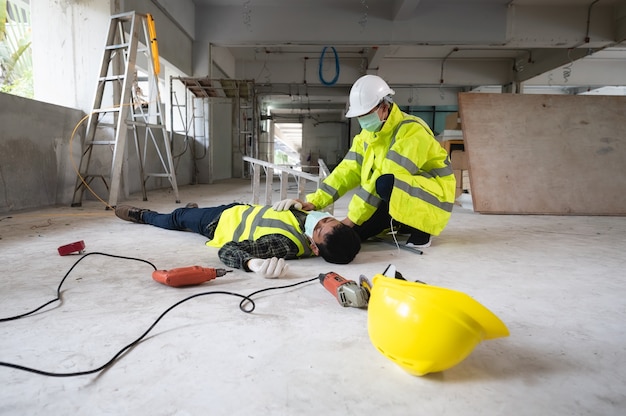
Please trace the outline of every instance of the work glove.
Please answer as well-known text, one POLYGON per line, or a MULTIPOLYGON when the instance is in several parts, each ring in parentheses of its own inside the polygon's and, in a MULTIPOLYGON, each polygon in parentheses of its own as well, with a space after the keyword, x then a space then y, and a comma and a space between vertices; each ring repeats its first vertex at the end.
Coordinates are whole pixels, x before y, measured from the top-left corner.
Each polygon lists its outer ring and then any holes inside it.
POLYGON ((266 278, 277 278, 283 276, 286 272, 288 268, 287 264, 283 258, 272 257, 268 259, 252 259, 248 261, 247 265, 249 269, 257 274, 266 278))
POLYGON ((293 199, 284 199, 273 204, 272 208, 277 211, 284 211, 289 210, 292 206, 297 209, 302 209, 302 204, 299 202, 293 199))

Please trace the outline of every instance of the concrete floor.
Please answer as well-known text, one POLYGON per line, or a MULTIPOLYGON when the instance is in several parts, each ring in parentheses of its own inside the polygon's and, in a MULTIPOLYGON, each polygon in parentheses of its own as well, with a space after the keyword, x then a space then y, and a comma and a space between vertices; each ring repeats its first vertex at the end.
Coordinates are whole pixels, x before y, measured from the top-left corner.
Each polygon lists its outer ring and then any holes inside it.
MULTIPOLYGON (((52 372, 75 372, 98 368, 145 331, 164 310, 189 295, 216 290, 247 294, 263 288, 298 282, 332 270, 350 279, 382 273, 390 262, 407 278, 466 292, 495 313, 510 328, 510 337, 482 342, 465 361, 446 371, 421 377, 409 375, 378 352, 369 341, 366 309, 344 308, 317 282, 257 295, 254 313, 241 313, 238 298, 217 294, 194 298, 171 311, 139 345, 122 355, 113 366, 97 374, 57 379, 0 366, 0 415, 345 415, 622 415, 626 410, 626 220, 614 217, 490 216, 456 206, 449 226, 421 256, 381 243, 367 243, 352 265, 330 265, 319 258, 291 261, 289 275, 282 280, 265 280, 239 270, 200 286, 180 289, 160 285, 151 279, 152 268, 144 263, 93 255, 81 260, 62 286, 62 301, 28 318, 0 323, 0 360, 52 372)), ((195 265, 221 267, 216 249, 206 247, 202 236, 123 222, 96 201, 86 201, 81 208, 58 207, 0 216, 0 257, 4 271, 0 289, 0 318, 24 313, 54 297, 60 281, 80 256, 58 256, 57 247, 84 239, 86 251, 144 258, 162 269, 195 265)), ((180 190, 182 202, 195 201, 203 205, 250 200, 250 181, 230 180, 211 185, 187 186, 180 190)), ((176 207, 170 191, 151 191, 147 203, 137 194, 127 202, 166 212, 176 207)), ((344 215, 347 201, 340 201, 335 214, 344 215)))

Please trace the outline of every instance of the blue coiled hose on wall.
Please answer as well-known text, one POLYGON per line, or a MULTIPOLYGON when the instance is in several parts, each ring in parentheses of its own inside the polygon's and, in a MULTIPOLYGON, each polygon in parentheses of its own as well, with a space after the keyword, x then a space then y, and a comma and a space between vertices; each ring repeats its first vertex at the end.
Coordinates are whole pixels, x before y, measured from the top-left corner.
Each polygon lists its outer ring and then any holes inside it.
POLYGON ((322 84, 327 86, 334 85, 337 81, 339 77, 340 71, 340 66, 337 52, 334 47, 329 47, 331 48, 335 58, 335 70, 336 72, 334 78, 330 81, 326 81, 323 76, 323 66, 324 58, 326 51, 328 47, 324 47, 322 51, 321 56, 319 62, 319 78, 322 84))

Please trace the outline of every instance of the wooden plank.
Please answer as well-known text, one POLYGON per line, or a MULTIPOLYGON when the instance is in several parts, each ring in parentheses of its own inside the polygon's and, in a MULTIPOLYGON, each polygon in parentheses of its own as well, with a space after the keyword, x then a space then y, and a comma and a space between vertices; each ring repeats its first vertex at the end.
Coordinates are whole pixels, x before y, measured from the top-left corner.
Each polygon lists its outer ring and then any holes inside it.
POLYGON ((459 106, 468 161, 474 210, 482 213, 511 214, 626 215, 626 96, 581 96, 459 93, 459 106))

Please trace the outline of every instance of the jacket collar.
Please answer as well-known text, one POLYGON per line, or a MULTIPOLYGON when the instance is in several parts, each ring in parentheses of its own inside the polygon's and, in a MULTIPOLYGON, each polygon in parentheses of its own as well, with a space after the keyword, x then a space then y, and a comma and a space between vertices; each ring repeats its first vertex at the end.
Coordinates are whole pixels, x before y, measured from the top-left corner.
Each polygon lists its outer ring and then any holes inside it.
POLYGON ((368 134, 365 140, 371 144, 378 143, 382 141, 389 141, 394 132, 395 128, 399 122, 403 120, 402 113, 396 104, 392 102, 390 109, 387 119, 384 123, 380 131, 375 133, 367 132, 368 134))

